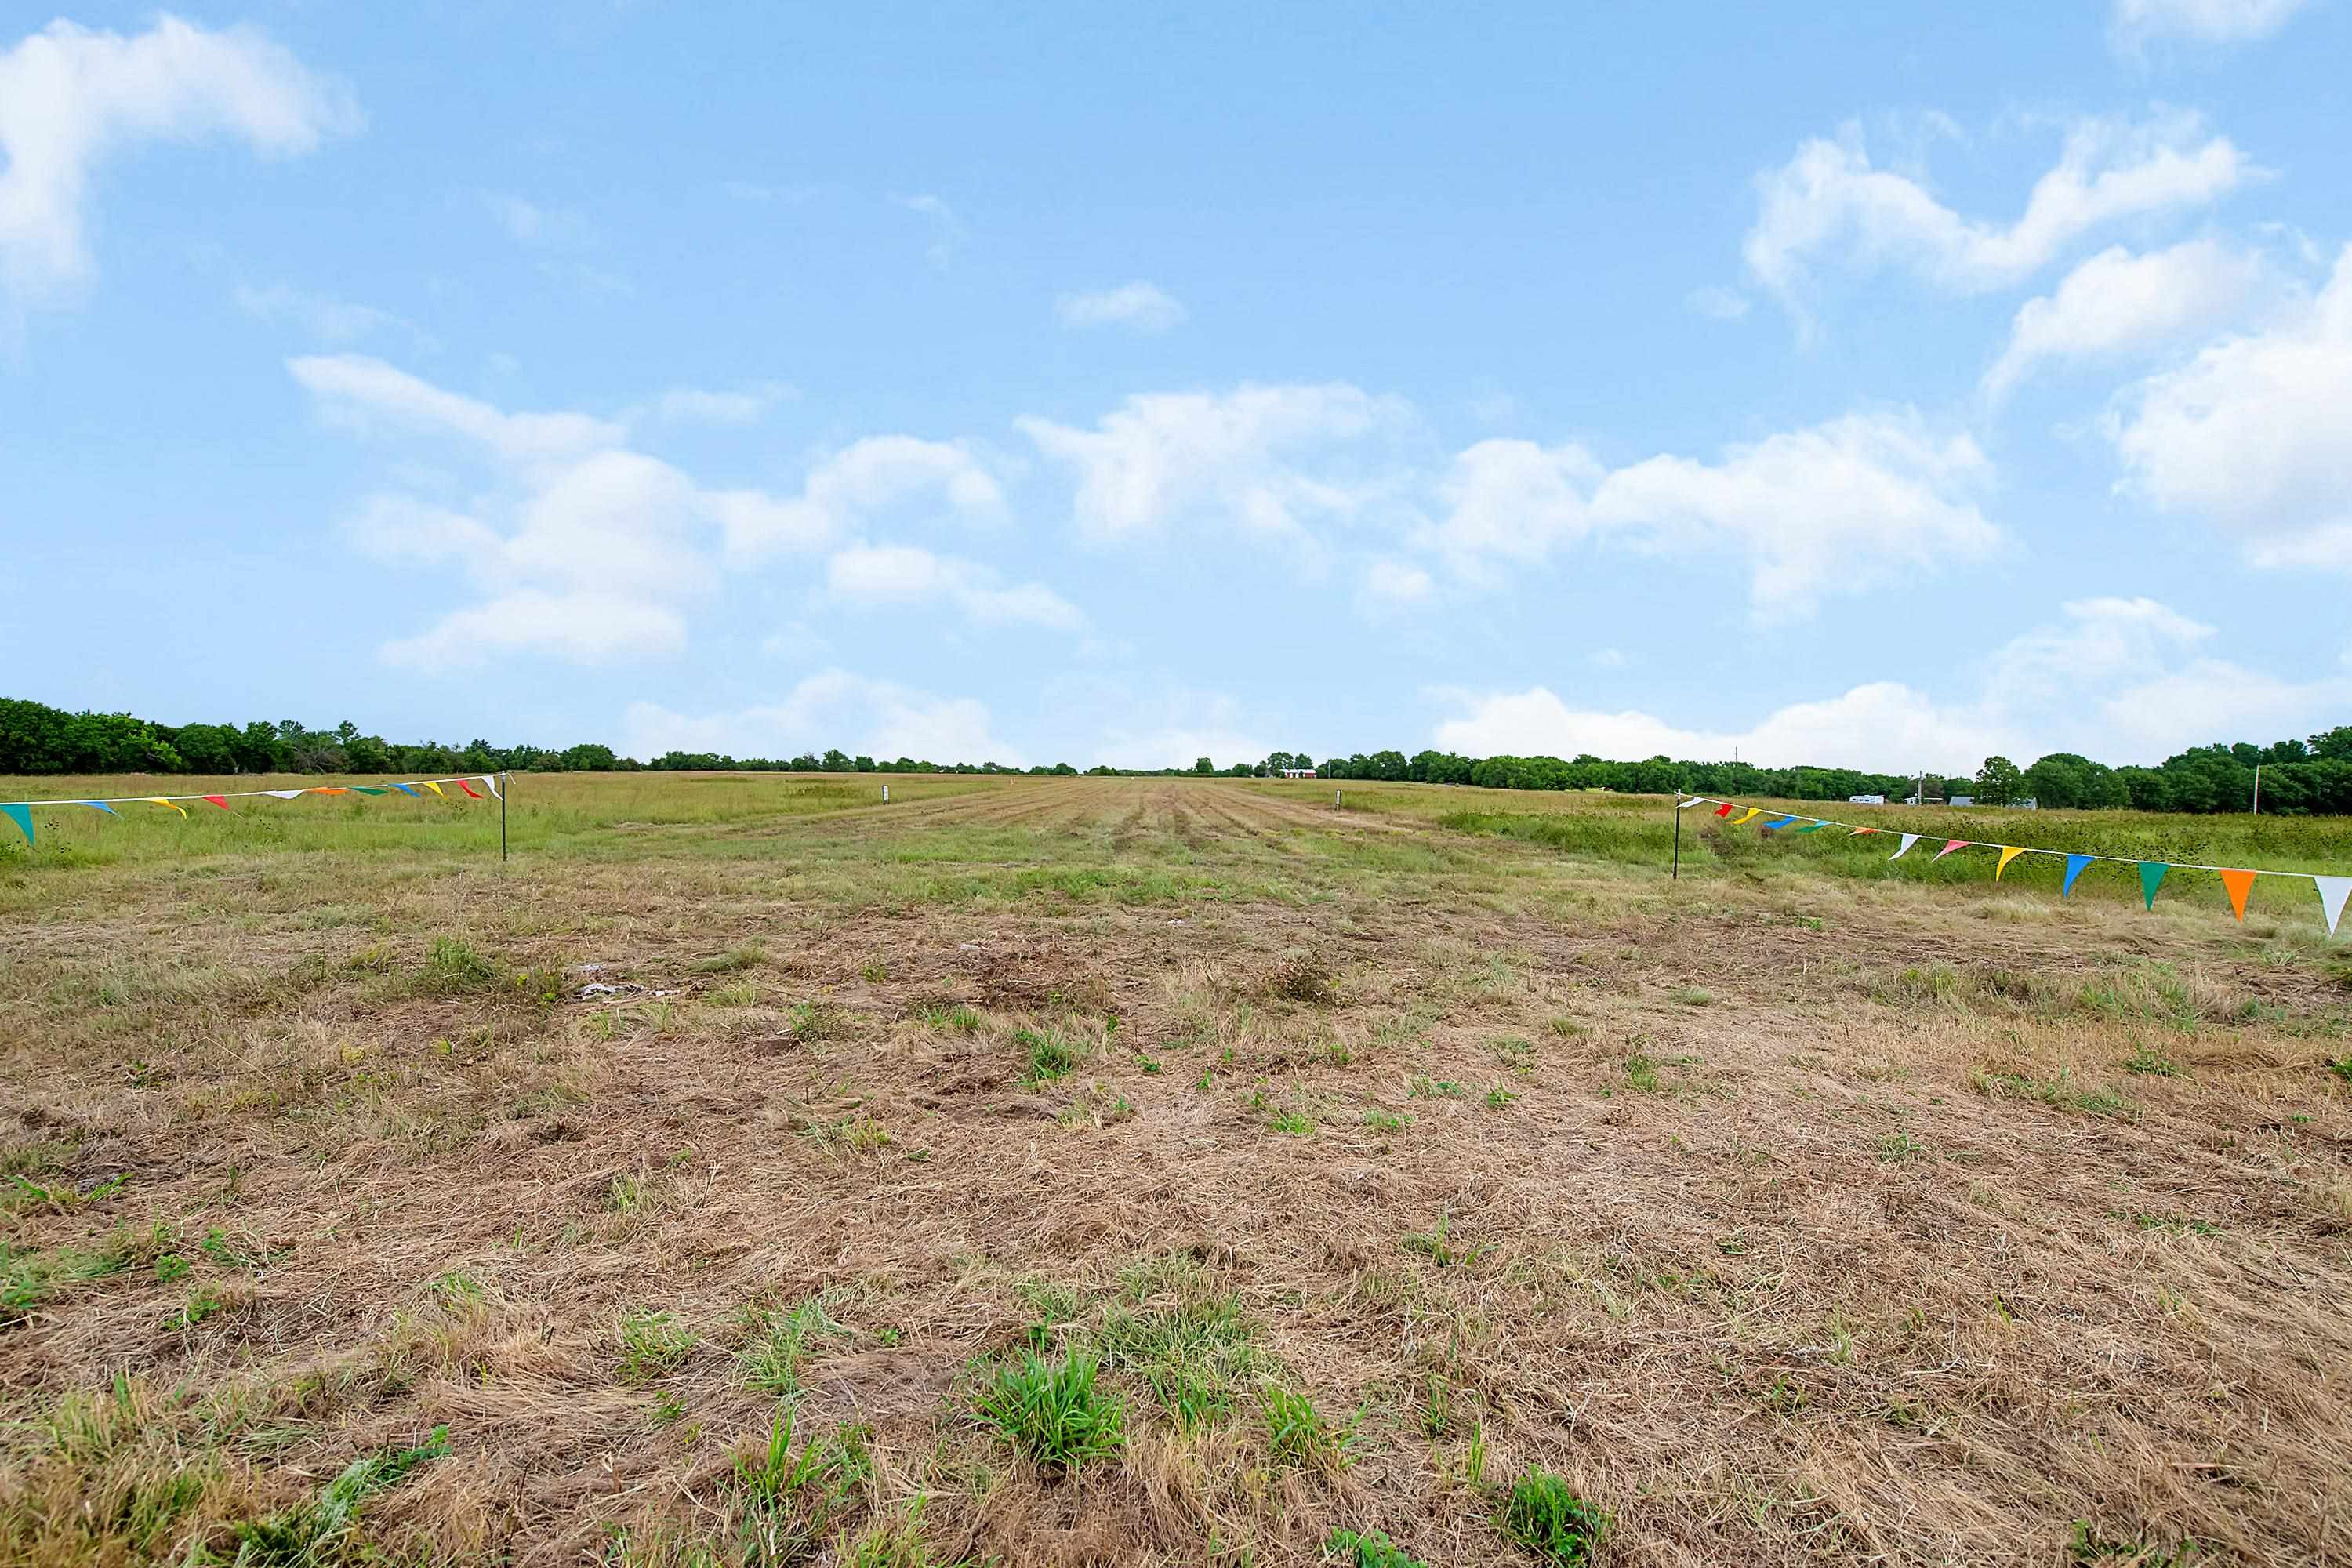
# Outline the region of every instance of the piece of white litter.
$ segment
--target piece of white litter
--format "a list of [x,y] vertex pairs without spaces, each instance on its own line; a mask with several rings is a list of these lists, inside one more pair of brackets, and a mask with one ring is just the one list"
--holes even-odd
[[577,999],[584,1001],[603,997],[623,994],[623,987],[603,983],[592,983],[580,988],[575,994]]
[[962,942],[958,944],[961,951],[982,951],[979,943]]
[[571,966],[574,973],[591,973],[600,972],[609,966],[603,963],[583,963]]

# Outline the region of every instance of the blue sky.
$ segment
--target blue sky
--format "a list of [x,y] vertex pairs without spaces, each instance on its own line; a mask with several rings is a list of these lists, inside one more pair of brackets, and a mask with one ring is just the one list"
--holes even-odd
[[2127,0],[2080,6],[1556,7],[855,7],[796,16],[769,5],[256,4],[0,24],[0,689],[169,720],[351,719],[386,735],[790,753],[812,747],[979,761],[1159,763],[1399,746],[1949,768],[2071,749],[2118,763],[2352,721],[2352,169],[2343,157],[2352,8],[2342,0]]

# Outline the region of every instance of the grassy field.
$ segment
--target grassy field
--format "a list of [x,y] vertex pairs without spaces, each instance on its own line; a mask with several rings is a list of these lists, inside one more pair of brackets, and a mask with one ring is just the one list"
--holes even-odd
[[[2211,879],[2178,872],[2148,912],[2126,868],[2095,868],[2063,902],[2048,867],[1885,864],[1886,844],[1685,823],[1683,879],[1666,880],[1666,801],[1244,781],[931,778],[857,779],[575,774],[516,780],[502,866],[496,803],[326,798],[174,813],[43,808],[39,847],[0,857],[0,1563],[2315,1563],[2352,1562],[2352,969],[2326,939],[2310,886],[2263,880],[2241,925]],[[2338,823],[1891,810],[1871,820],[1942,835],[2277,868],[2352,870]],[[187,781],[0,781],[0,798],[204,788]]]

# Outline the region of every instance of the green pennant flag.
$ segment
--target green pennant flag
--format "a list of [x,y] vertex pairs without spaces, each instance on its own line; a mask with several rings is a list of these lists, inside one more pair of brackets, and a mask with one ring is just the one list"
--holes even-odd
[[24,834],[29,847],[35,841],[35,831],[28,805],[24,804],[0,804],[0,813],[4,813],[16,823]]
[[2155,896],[2169,868],[2168,862],[2142,861],[2137,864],[2146,908],[2152,910]]
[[1829,824],[1824,821],[1817,820],[1797,829],[1798,833],[1808,833],[1817,831]]
[[352,786],[355,793],[370,795],[383,795],[390,793],[388,789],[381,787],[362,786]]

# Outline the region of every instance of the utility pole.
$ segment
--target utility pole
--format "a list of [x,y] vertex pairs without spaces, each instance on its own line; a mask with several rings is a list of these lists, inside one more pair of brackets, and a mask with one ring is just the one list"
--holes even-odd
[[508,860],[507,796],[510,787],[510,771],[502,769],[500,774],[501,785],[499,791],[500,801],[501,856],[502,864]]
[[2259,815],[2260,784],[2260,777],[2263,764],[2257,763],[2254,772],[2252,803],[2250,815]]
[[1685,795],[1678,781],[1675,790],[1674,816],[1675,826],[1673,871],[1670,879],[1678,881],[1679,871],[1680,825],[1682,818]]

